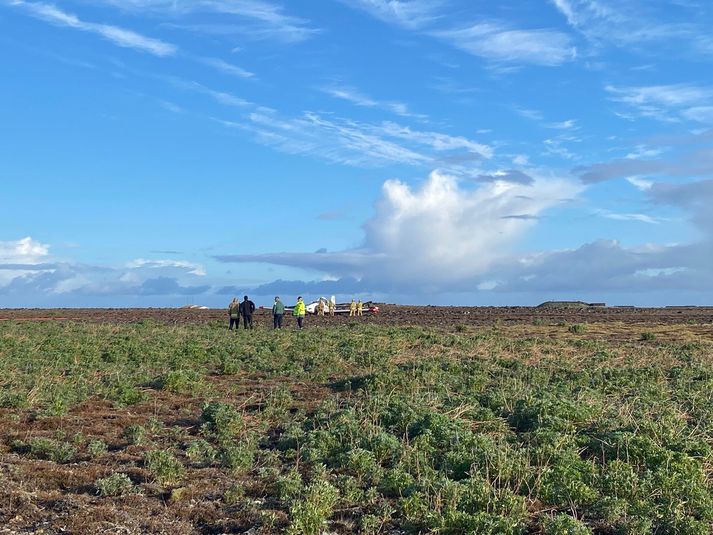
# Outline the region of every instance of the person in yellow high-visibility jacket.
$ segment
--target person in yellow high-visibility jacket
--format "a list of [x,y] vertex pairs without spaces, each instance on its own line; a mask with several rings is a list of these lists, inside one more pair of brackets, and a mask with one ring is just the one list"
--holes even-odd
[[330,317],[335,315],[335,303],[333,300],[329,300],[328,303],[328,307]]
[[298,329],[303,329],[303,322],[305,317],[306,311],[305,304],[301,295],[298,299],[296,304],[293,309],[293,315],[297,320],[297,325]]
[[362,316],[363,314],[363,304],[360,298],[357,303],[357,314],[358,316]]
[[356,315],[357,307],[357,305],[353,298],[350,305],[350,314],[349,312],[350,317],[352,317]]
[[319,300],[318,307],[318,315],[320,316],[324,316],[325,314],[325,304],[324,299],[320,298]]

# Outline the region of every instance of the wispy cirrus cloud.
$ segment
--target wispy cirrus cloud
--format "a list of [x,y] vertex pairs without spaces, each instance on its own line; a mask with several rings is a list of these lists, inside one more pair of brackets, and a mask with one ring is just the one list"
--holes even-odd
[[[281,5],[265,0],[194,0],[186,1],[164,0],[98,0],[99,2],[125,10],[154,13],[164,18],[173,19],[174,22],[165,22],[172,27],[202,33],[231,36],[240,35],[255,39],[267,39],[287,43],[296,43],[310,38],[320,32],[310,22],[302,18],[288,14]],[[224,15],[219,22],[193,22],[188,17],[197,13]]]
[[353,166],[370,168],[396,164],[416,166],[435,166],[443,162],[443,157],[460,153],[470,154],[475,161],[493,157],[493,148],[462,136],[454,136],[438,132],[417,130],[391,122],[371,124],[329,117],[309,111],[298,117],[285,117],[273,111],[257,108],[242,121],[216,120],[225,126],[249,132],[255,135],[256,140],[290,154],[308,154],[335,163]]
[[197,60],[202,63],[226,74],[240,78],[247,79],[254,78],[255,74],[243,68],[218,58],[204,57],[198,57]]
[[529,64],[545,66],[557,66],[572,60],[576,57],[576,50],[568,34],[556,30],[546,29],[514,29],[498,22],[481,22],[468,26],[430,32],[435,36],[468,53],[496,63],[504,62]]
[[394,114],[404,117],[420,119],[425,119],[428,117],[423,114],[418,114],[410,111],[408,105],[400,102],[376,100],[364,94],[356,88],[345,86],[328,86],[320,89],[325,93],[331,96],[351,103],[357,106],[369,108],[376,108],[388,111]]
[[173,55],[177,52],[178,47],[170,43],[143,35],[134,31],[116,26],[85,21],[74,15],[60,9],[53,5],[39,2],[27,2],[23,0],[9,0],[9,5],[21,8],[33,16],[58,26],[66,27],[99,35],[121,47],[139,50],[160,57]]
[[422,0],[357,0],[344,3],[354,8],[360,9],[385,22],[430,35],[472,55],[482,58],[492,63],[506,63],[557,66],[576,58],[576,50],[572,43],[571,37],[566,33],[546,28],[524,29],[496,20],[480,20],[472,24],[454,23],[446,8],[446,2]]
[[187,273],[199,276],[206,276],[206,270],[202,265],[187,261],[181,260],[161,259],[153,260],[138,258],[127,263],[127,268],[147,268],[152,269],[173,268],[186,269]]
[[235,95],[224,91],[213,89],[193,80],[187,80],[172,76],[160,77],[178,88],[205,95],[209,97],[220,104],[227,106],[242,108],[253,106],[251,102]]
[[411,29],[418,29],[438,21],[442,16],[440,12],[445,3],[443,0],[341,0],[346,4],[352,7],[361,9],[376,18],[390,24],[394,24]]
[[609,44],[621,47],[637,47],[638,52],[651,53],[651,49],[642,45],[658,42],[670,51],[672,43],[678,43],[677,48],[690,55],[700,55],[707,56],[713,53],[713,42],[709,33],[710,20],[706,23],[706,12],[696,3],[677,2],[674,10],[669,2],[647,2],[639,0],[551,0],[552,4],[562,13],[569,25],[578,31],[594,44],[598,46]]
[[660,224],[661,220],[646,214],[638,213],[620,213],[601,210],[597,212],[596,215],[608,219],[619,221],[628,221],[639,222],[649,224]]
[[611,100],[628,106],[637,116],[651,118],[665,122],[679,122],[684,119],[700,122],[713,122],[713,87],[682,83],[678,84],[639,86],[622,86],[606,85],[605,89]]

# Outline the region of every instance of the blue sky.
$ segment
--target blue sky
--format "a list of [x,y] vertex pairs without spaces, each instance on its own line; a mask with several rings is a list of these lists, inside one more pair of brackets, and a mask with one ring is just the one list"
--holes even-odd
[[581,299],[643,305],[713,303],[713,5],[703,0],[553,0],[488,2],[457,0],[322,0],[310,2],[259,0],[61,0],[51,3],[20,0],[0,0],[0,50],[4,74],[0,90],[0,306],[172,306],[194,303],[218,306],[247,291],[263,304],[275,296],[355,295],[391,302],[454,304],[535,304],[547,299]]

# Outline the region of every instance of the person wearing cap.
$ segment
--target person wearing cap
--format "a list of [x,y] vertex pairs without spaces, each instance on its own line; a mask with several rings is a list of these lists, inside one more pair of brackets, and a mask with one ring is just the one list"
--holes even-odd
[[297,302],[293,309],[293,316],[295,316],[297,320],[297,329],[303,329],[303,322],[305,317],[306,311],[305,304],[301,296],[297,298]]
[[240,313],[243,317],[244,329],[253,329],[252,316],[255,309],[255,304],[249,300],[248,296],[246,295],[243,302],[239,305]]
[[285,308],[278,295],[277,297],[276,295],[272,309],[274,329],[282,329],[282,322]]

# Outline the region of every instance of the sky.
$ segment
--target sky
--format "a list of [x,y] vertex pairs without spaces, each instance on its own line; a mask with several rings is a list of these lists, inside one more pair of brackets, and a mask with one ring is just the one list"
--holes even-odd
[[713,304],[713,18],[713,4],[707,0],[291,0],[0,0],[0,307],[225,306],[234,296],[251,295],[257,304],[333,295],[394,303],[458,305],[532,305],[559,298],[644,306]]

